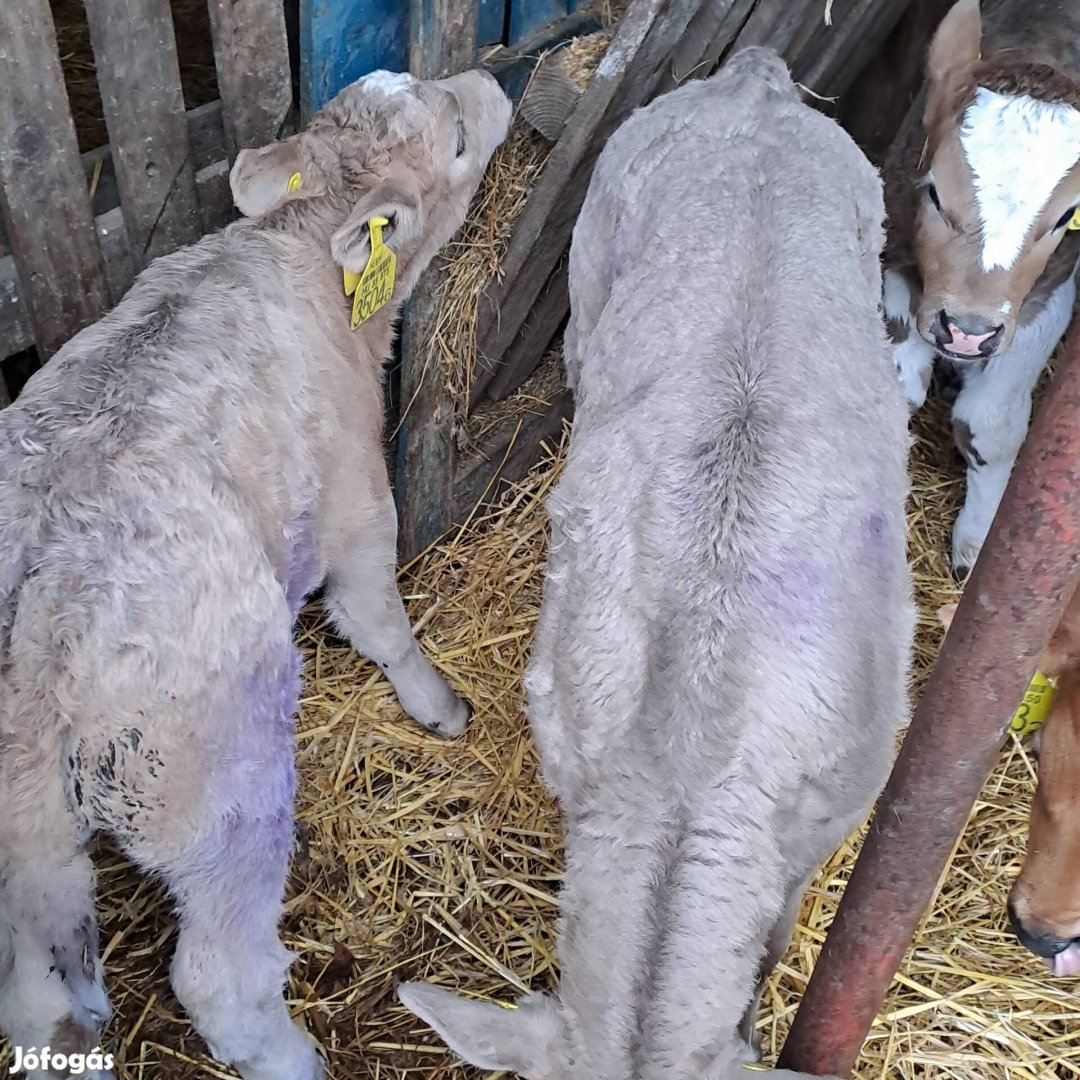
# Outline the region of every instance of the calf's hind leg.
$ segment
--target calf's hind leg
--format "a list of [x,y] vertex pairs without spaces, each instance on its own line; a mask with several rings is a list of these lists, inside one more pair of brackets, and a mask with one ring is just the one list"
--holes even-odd
[[755,1029],[761,1001],[768,978],[787,950],[792,938],[803,898],[814,877],[812,872],[788,894],[784,911],[770,932],[766,944],[766,953],[762,962],[754,995],[740,1025],[740,1035],[751,1049],[750,1060],[760,1060],[760,1048]]
[[[278,931],[293,835],[292,806],[296,788],[292,718],[297,696],[298,662],[290,653],[287,663],[261,665],[239,693],[237,715],[223,718],[217,728],[228,733],[203,762],[178,761],[177,767],[194,776],[206,775],[206,784],[195,789],[188,780],[184,807],[169,806],[178,796],[173,786],[156,811],[160,820],[129,848],[142,864],[162,876],[178,907],[179,934],[170,976],[175,993],[215,1058],[234,1067],[245,1080],[318,1080],[323,1074],[321,1059],[312,1041],[289,1016],[282,993],[291,956],[281,943]],[[203,802],[193,833],[175,837],[176,819],[189,815],[191,802]],[[167,775],[172,763],[166,757],[158,773]]]
[[[53,1054],[89,1054],[99,1049],[102,1030],[111,1012],[104,988],[93,899],[94,871],[62,789],[60,761],[28,766],[41,781],[28,793],[26,773],[19,778],[22,791],[13,791],[6,775],[2,778],[5,795],[11,799],[0,822],[0,1031],[25,1052],[49,1047]],[[92,1080],[106,1080],[114,1074],[100,1067],[83,1073]],[[30,1069],[29,1080],[42,1080],[53,1073]]]

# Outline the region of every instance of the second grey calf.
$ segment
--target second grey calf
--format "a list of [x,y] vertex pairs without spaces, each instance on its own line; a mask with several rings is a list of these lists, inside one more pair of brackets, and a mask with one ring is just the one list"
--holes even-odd
[[785,68],[774,53],[744,50],[713,78],[675,91],[632,117],[604,150],[574,234],[570,265],[572,314],[565,354],[576,397],[576,419],[565,472],[547,503],[553,529],[544,597],[528,678],[529,715],[547,779],[565,810],[567,833],[559,947],[562,976],[558,996],[528,995],[514,1011],[415,982],[401,987],[401,998],[470,1063],[539,1080],[741,1080],[763,979],[786,949],[807,880],[866,814],[886,776],[898,728],[907,716],[907,675],[914,618],[905,548],[907,417],[879,314],[882,192],[874,170],[836,123],[802,104]]

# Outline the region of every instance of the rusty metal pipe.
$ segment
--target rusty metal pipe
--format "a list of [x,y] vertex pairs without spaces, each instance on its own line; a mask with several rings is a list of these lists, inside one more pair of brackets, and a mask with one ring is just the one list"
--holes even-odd
[[779,1066],[818,1074],[848,1075],[974,803],[995,764],[1011,718],[1080,577],[1080,325],[1073,324],[1064,360],[1037,414],[984,547],[971,574],[943,648],[915,714],[782,1053]]

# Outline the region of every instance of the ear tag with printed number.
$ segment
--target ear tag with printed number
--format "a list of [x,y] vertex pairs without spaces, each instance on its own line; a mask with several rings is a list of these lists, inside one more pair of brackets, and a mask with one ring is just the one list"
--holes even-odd
[[354,296],[350,325],[354,330],[388,303],[393,293],[396,271],[396,256],[382,241],[382,228],[388,224],[388,219],[381,217],[373,217],[368,222],[371,245],[371,252],[367,265],[359,275],[343,269],[343,285],[346,296]]
[[1077,207],[1074,211],[1072,216],[1068,222],[1066,228],[1070,231],[1075,231],[1080,230],[1080,207]]
[[295,172],[290,178],[287,185],[287,193],[291,194],[300,188],[302,181],[302,176],[300,172]]
[[1035,733],[1044,726],[1051,710],[1056,685],[1054,681],[1037,671],[1031,681],[1020,706],[1016,712],[1010,725],[1010,732],[1020,738]]

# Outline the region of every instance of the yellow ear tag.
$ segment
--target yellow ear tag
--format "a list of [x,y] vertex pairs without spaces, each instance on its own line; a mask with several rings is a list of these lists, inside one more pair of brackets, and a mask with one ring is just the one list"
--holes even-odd
[[382,228],[388,224],[388,219],[381,217],[373,217],[368,221],[371,246],[371,252],[367,265],[359,275],[343,269],[343,283],[345,294],[354,297],[350,325],[354,330],[389,302],[393,292],[396,270],[396,256],[382,241]]
[[766,1072],[771,1071],[768,1066],[758,1063],[743,1063],[742,1068],[753,1071],[762,1072]]
[[287,185],[287,193],[291,194],[300,188],[302,181],[302,177],[300,172],[295,172],[290,178]]
[[1034,733],[1044,726],[1050,712],[1055,692],[1055,682],[1040,672],[1036,672],[1010,725],[1010,732],[1018,737],[1023,737]]
[[1074,211],[1072,216],[1066,226],[1067,230],[1074,231],[1080,230],[1080,207],[1077,207]]

